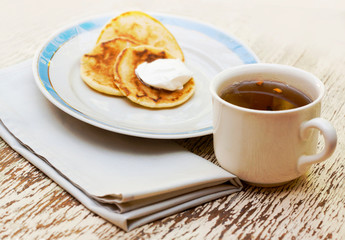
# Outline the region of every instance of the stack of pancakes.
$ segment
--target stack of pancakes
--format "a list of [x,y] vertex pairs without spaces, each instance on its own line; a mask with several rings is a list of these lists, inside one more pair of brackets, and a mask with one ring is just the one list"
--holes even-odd
[[135,74],[135,70],[138,65],[144,62],[151,62],[157,59],[174,58],[184,61],[184,55],[174,36],[156,19],[142,12],[134,11],[121,14],[110,21],[102,30],[99,36],[95,47],[90,53],[84,54],[81,60],[81,77],[86,84],[96,91],[106,94],[117,96],[125,96],[130,100],[145,107],[154,108],[165,108],[177,106],[187,101],[193,95],[195,88],[195,84],[193,79],[189,80],[181,90],[171,91],[154,88],[143,83]]

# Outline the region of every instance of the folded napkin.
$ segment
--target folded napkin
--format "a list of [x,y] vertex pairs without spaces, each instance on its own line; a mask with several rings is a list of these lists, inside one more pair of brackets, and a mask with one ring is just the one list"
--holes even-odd
[[104,218],[127,231],[139,226],[229,194],[241,190],[241,183],[236,177],[208,161],[186,150],[172,141],[139,138],[122,135],[97,128],[80,121],[59,110],[43,97],[34,82],[30,60],[0,71],[0,135],[11,147],[52,179],[89,209]]

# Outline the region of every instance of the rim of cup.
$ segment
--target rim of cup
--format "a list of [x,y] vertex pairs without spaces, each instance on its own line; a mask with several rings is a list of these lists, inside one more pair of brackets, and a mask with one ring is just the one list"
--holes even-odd
[[[218,101],[223,104],[238,110],[243,111],[262,114],[280,114],[301,111],[319,103],[323,97],[325,92],[325,88],[323,82],[314,75],[306,71],[292,66],[280,64],[262,63],[255,63],[253,64],[240,65],[234,67],[228,68],[217,74],[211,81],[209,89],[214,100]],[[313,85],[318,92],[316,97],[314,96],[309,96],[304,90],[290,84],[307,95],[312,98],[312,102],[300,107],[295,108],[286,110],[273,111],[265,110],[257,110],[238,106],[230,103],[222,99],[219,95],[220,90],[224,88],[227,84],[223,83],[227,81],[231,82],[230,79],[244,75],[250,75],[248,74],[255,75],[273,74],[282,75],[292,75],[289,77],[294,77],[299,78],[308,79],[309,83]],[[278,81],[278,80],[267,79],[267,80]],[[237,81],[233,81],[230,85]],[[252,79],[246,79],[249,80],[254,80]]]

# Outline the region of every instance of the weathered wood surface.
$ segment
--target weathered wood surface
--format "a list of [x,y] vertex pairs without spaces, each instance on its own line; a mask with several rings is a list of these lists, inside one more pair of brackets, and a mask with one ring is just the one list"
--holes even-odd
[[[0,5],[1,26],[0,51],[0,68],[5,67],[32,57],[37,47],[56,29],[84,17],[111,11],[121,11],[134,8],[149,11],[172,13],[196,18],[218,26],[235,35],[253,49],[263,62],[288,64],[308,70],[320,78],[326,85],[327,93],[323,106],[322,116],[332,122],[338,131],[339,142],[335,153],[328,161],[316,165],[304,176],[284,186],[269,189],[246,186],[243,191],[217,200],[146,225],[127,233],[92,213],[37,169],[15,152],[4,142],[0,139],[0,239],[173,239],[345,239],[345,172],[344,168],[345,138],[345,4],[341,1],[304,0],[282,1],[268,0],[255,2],[251,1],[218,0],[214,1],[185,1],[181,0],[167,1],[152,0],[148,1],[133,0],[119,1],[66,1],[52,2],[43,0],[19,1],[1,0]],[[177,141],[188,149],[210,160],[215,161],[211,136]],[[322,148],[323,143],[321,139],[318,148]]]

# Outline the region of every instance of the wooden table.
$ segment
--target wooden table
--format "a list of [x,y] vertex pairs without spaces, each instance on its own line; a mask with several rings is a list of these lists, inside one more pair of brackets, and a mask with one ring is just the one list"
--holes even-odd
[[[321,79],[326,85],[327,93],[324,100],[322,116],[332,122],[338,133],[338,146],[333,156],[325,162],[316,165],[304,176],[284,186],[275,188],[262,188],[247,186],[242,191],[217,200],[146,225],[127,233],[92,213],[36,168],[10,148],[5,142],[0,139],[0,239],[184,239],[345,239],[345,176],[344,172],[345,134],[345,2],[341,0],[302,0],[280,1],[274,0],[252,1],[218,0],[213,1],[153,0],[75,1],[61,0],[56,2],[43,0],[19,1],[1,0],[0,5],[1,24],[0,29],[0,69],[33,57],[35,51],[56,29],[86,17],[103,13],[122,11],[132,9],[155,12],[170,13],[195,18],[217,26],[236,36],[249,46],[263,62],[278,63],[291,65],[310,71]],[[213,161],[215,160],[212,144],[212,135],[198,138],[177,140],[191,151]],[[320,138],[319,149],[324,145]]]

